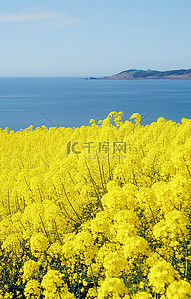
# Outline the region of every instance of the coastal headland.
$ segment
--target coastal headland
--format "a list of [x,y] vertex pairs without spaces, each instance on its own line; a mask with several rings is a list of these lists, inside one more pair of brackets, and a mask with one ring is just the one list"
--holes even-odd
[[102,77],[98,78],[94,77],[90,77],[89,79],[98,79],[117,80],[124,80],[143,79],[191,79],[191,69],[187,69],[171,70],[165,71],[149,70],[145,70],[129,69],[113,75],[109,76]]

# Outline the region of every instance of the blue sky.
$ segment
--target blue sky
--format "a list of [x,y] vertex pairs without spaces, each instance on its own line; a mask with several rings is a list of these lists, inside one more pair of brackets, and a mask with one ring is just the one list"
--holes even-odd
[[36,0],[5,0],[0,2],[0,76],[97,76],[108,75],[132,68],[165,70],[170,69],[191,68],[191,20],[190,16],[191,8],[191,0],[185,0],[112,0]]

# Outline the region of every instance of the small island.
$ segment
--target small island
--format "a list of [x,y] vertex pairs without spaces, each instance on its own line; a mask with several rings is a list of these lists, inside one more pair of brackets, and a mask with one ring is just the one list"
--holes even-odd
[[93,80],[98,79],[117,80],[123,80],[142,79],[191,79],[191,69],[186,69],[172,70],[164,71],[148,70],[144,70],[130,69],[121,72],[117,74],[100,78],[91,77],[88,79]]

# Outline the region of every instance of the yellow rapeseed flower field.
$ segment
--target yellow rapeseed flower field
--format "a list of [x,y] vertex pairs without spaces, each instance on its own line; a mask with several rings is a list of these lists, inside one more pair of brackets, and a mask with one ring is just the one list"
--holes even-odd
[[141,125],[141,116],[137,113],[133,114],[129,120],[122,122],[123,112],[111,112],[107,118],[96,123],[92,118],[89,125],[76,128],[52,127],[48,129],[44,126],[33,129],[33,126],[16,132],[6,129],[0,131],[0,298],[53,299],[95,298],[102,299],[106,298],[143,299],[155,298],[168,299],[182,299],[191,298],[191,235],[191,120],[183,118],[180,123],[166,120],[162,117],[148,125]]

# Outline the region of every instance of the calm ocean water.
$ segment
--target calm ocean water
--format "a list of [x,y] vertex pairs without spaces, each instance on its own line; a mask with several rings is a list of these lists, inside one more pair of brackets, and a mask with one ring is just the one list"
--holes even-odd
[[[191,118],[191,80],[86,80],[83,78],[0,78],[0,127],[4,129],[6,127],[15,130],[23,129],[32,124],[35,127],[44,125],[48,127],[55,125],[67,127],[74,126],[88,125],[90,118],[97,120],[103,119],[112,111],[124,111],[124,120],[129,119],[130,115],[137,111],[143,117],[150,113],[143,121],[142,124],[148,124],[153,121],[156,121],[158,117],[163,116],[165,119],[180,122],[181,118]],[[46,115],[46,119],[42,114]],[[53,123],[50,123],[47,118]]]

